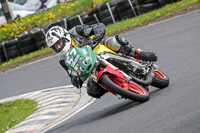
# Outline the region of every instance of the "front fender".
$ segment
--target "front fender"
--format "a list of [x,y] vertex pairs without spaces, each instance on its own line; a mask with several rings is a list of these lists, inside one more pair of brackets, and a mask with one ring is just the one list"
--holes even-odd
[[112,68],[109,64],[108,66],[105,67],[107,68],[105,68],[100,71],[99,72],[97,76],[97,82],[98,82],[100,78],[102,75],[102,74],[107,73],[108,73],[118,76],[116,77],[124,78],[124,74],[117,69]]

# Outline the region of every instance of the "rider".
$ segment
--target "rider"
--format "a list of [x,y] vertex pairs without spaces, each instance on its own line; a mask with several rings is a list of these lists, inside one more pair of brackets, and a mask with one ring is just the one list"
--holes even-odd
[[[75,46],[78,47],[82,47],[85,45],[92,45],[91,42],[97,42],[101,41],[101,43],[110,49],[118,53],[126,54],[127,55],[135,57],[133,58],[141,59],[145,61],[153,61],[153,62],[157,61],[157,56],[152,52],[145,52],[138,49],[136,49],[130,45],[126,39],[117,35],[112,37],[104,37],[105,35],[105,26],[102,22],[97,24],[91,25],[78,25],[68,31],[65,29],[59,26],[54,26],[47,31],[46,35],[46,39],[47,45],[55,51],[55,52],[60,54],[60,59],[59,61],[63,68],[67,71],[69,76],[70,76],[72,84],[76,87],[80,86],[81,87],[83,83],[84,82],[79,79],[81,78],[72,77],[71,74],[71,70],[69,70],[65,64],[64,56],[65,56],[67,52],[70,48]],[[89,37],[93,35],[93,40]]]

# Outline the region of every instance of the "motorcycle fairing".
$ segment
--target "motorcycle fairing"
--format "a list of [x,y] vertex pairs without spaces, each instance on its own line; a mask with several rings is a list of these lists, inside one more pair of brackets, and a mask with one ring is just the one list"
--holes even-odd
[[80,77],[83,82],[89,75],[93,68],[97,57],[97,53],[93,52],[90,46],[85,46],[81,48],[75,47],[71,48],[67,53],[65,57],[65,63],[68,67],[68,68],[72,70],[72,76],[76,77]]

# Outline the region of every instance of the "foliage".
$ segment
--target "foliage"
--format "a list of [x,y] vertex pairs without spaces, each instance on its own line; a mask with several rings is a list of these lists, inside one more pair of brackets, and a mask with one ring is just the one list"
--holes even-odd
[[0,133],[2,133],[9,129],[10,128],[24,120],[24,119],[35,111],[36,111],[37,102],[30,100],[23,99],[19,99],[19,100],[9,102],[2,104],[0,102]]

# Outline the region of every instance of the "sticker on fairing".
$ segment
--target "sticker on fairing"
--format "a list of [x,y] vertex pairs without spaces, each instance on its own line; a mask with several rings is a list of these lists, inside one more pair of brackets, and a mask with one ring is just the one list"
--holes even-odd
[[[75,49],[72,49],[69,54],[67,52],[66,56],[67,56],[66,62],[68,65],[72,65],[71,64],[73,60],[73,57],[75,57],[77,54]],[[72,56],[73,54],[74,56]]]
[[87,51],[84,49],[82,50],[85,55],[87,55]]
[[77,76],[77,72],[73,70],[72,69],[72,74],[73,76]]
[[77,71],[78,69],[77,65],[76,67],[75,65],[74,70]]
[[80,57],[81,56],[77,54],[72,62],[71,66],[74,67]]
[[89,57],[90,56],[86,57],[85,61],[87,61],[91,58]]
[[80,76],[81,73],[80,70],[77,70],[77,72]]

